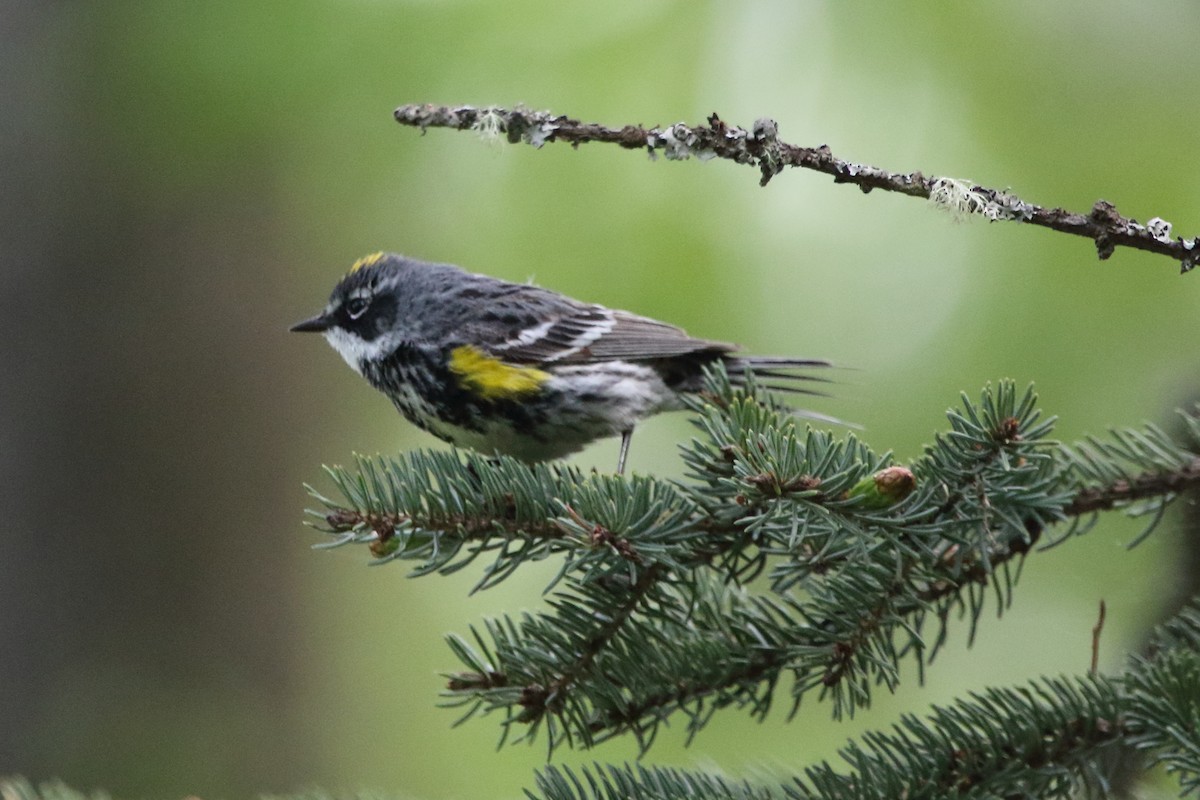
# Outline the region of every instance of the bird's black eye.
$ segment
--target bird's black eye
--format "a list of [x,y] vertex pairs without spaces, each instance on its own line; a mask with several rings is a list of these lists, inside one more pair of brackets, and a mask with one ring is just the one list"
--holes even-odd
[[345,305],[346,312],[350,319],[355,320],[359,319],[366,311],[370,304],[369,299],[362,297],[355,297],[347,301]]

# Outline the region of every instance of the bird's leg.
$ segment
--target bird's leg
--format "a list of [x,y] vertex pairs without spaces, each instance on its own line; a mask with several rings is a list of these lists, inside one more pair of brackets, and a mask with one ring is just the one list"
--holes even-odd
[[623,475],[632,434],[632,428],[621,432],[621,439],[617,469],[617,475]]

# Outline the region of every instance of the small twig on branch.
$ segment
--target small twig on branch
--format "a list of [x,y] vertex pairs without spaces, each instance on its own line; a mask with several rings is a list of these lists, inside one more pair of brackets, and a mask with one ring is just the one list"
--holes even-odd
[[1090,668],[1090,674],[1095,677],[1098,673],[1100,641],[1106,618],[1106,605],[1103,599],[1099,604],[1099,610],[1098,619],[1092,630],[1092,648]]
[[975,185],[968,181],[943,177],[925,177],[921,172],[897,173],[836,158],[827,147],[800,147],[777,139],[778,123],[766,117],[755,122],[750,130],[727,125],[714,112],[703,126],[678,123],[665,128],[629,125],[616,129],[545,112],[516,109],[435,106],[427,105],[401,105],[394,114],[400,124],[426,129],[436,127],[506,136],[509,143],[525,142],[539,148],[547,142],[563,141],[575,146],[590,142],[613,143],[628,149],[645,149],[653,156],[660,153],[671,160],[721,158],[759,168],[763,187],[786,167],[800,167],[832,175],[835,182],[855,184],[864,192],[878,189],[926,199],[960,214],[978,214],[992,221],[1008,220],[1026,223],[1092,239],[1100,259],[1107,259],[1119,245],[1168,256],[1180,262],[1182,272],[1188,272],[1200,262],[1200,237],[1171,237],[1172,224],[1156,216],[1144,225],[1119,214],[1113,204],[1099,199],[1088,214],[1033,205],[1007,192]]
[[1099,511],[1109,510],[1121,504],[1143,499],[1177,494],[1200,483],[1200,458],[1196,458],[1180,470],[1171,472],[1147,472],[1129,479],[1119,479],[1108,485],[1081,489],[1063,511],[1066,516],[1078,516]]
[[539,691],[539,687],[525,687],[521,703],[526,707],[521,719],[528,721],[539,718],[563,700],[563,696],[590,669],[597,658],[619,633],[633,615],[638,605],[643,602],[663,576],[664,569],[657,564],[645,570],[631,589],[629,595],[616,611],[584,645],[577,659],[565,666],[554,680],[543,690]]

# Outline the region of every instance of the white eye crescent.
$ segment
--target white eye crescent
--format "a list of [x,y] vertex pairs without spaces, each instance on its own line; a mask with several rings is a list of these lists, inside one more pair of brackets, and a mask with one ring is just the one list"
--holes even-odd
[[369,299],[362,297],[355,297],[346,302],[345,309],[350,319],[355,320],[359,319],[365,312],[369,306]]

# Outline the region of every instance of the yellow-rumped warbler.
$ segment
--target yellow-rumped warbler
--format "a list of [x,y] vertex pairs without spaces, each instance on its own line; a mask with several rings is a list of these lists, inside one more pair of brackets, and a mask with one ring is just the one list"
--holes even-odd
[[[501,452],[528,461],[554,459],[573,453],[597,438],[622,435],[618,472],[623,471],[631,433],[636,424],[657,412],[682,409],[681,395],[703,389],[703,366],[723,361],[734,384],[744,382],[746,372],[783,381],[812,380],[795,370],[828,365],[824,360],[733,355],[737,345],[691,337],[678,327],[630,313],[581,302],[546,289],[469,273],[453,265],[427,263],[394,254],[378,253],[358,260],[334,289],[323,312],[292,327],[291,331],[320,332],[347,363],[390,399],[409,421],[450,443],[488,453]],[[767,386],[777,390],[804,392],[800,385],[784,383]]]

